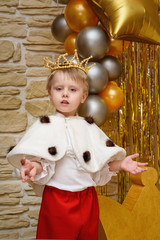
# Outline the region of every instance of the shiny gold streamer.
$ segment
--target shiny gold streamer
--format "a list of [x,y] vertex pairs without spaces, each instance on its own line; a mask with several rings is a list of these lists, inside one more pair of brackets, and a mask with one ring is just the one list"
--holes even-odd
[[[160,51],[160,46],[132,42],[129,47],[119,58],[123,66],[123,74],[119,79],[115,80],[124,92],[124,105],[118,110],[112,111],[109,116],[107,121],[102,128],[117,144],[125,148],[128,154],[139,152],[139,156],[138,161],[144,162],[148,161],[149,165],[155,168],[160,176]],[[120,171],[118,175],[118,195],[113,197],[122,203],[126,195],[131,184],[129,181],[129,175]],[[98,189],[103,195],[108,195],[107,185]],[[159,176],[157,186],[158,188],[160,183],[160,178]]]
[[[119,117],[119,127],[123,122],[122,117],[125,117],[126,124],[120,128],[124,128],[124,138],[127,143],[123,143],[123,146],[126,146],[127,154],[131,154],[137,152],[141,155],[138,160],[142,162],[148,161],[150,166],[154,166],[160,175],[159,164],[160,166],[160,142],[159,138],[160,134],[160,106],[159,102],[160,96],[160,47],[141,43],[132,43],[127,52],[123,54],[122,60],[124,68],[124,76],[120,80],[124,85],[123,89],[125,97],[125,106],[119,110],[121,117]],[[122,202],[125,196],[126,190],[126,186],[123,186],[124,180],[121,172],[120,175],[118,184],[119,188],[124,188],[119,190],[119,194],[122,196],[118,196],[119,201]],[[121,135],[121,130],[118,134]],[[127,179],[126,182],[127,185]]]

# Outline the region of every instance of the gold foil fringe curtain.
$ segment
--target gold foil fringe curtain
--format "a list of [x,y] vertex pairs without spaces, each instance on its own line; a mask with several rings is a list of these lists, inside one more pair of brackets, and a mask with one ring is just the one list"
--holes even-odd
[[[150,166],[156,168],[160,178],[160,46],[144,44],[145,43],[130,43],[129,49],[119,57],[123,66],[123,74],[117,81],[119,86],[123,89],[124,95],[124,105],[117,112],[117,110],[110,112],[108,119],[102,128],[106,133],[110,137],[119,145],[125,148],[128,154],[139,153],[139,157],[138,161],[143,162],[148,162]],[[114,197],[121,203],[124,199],[130,186],[129,177],[127,173],[121,172],[118,175],[118,198]],[[159,187],[159,181],[156,186]],[[104,186],[102,191],[105,191]],[[106,187],[106,193],[107,191],[107,185]]]
[[[151,45],[140,43],[132,43],[129,47],[127,51],[121,56],[121,60],[124,67],[124,71],[119,83],[122,88],[124,92],[125,100],[124,106],[119,110],[118,124],[119,140],[119,144],[123,146],[127,150],[127,154],[138,152],[140,156],[138,161],[144,162],[148,162],[150,166],[155,167],[160,176],[160,168],[159,170],[160,162],[160,46]],[[126,194],[127,190],[127,181],[126,177],[124,173],[120,173],[118,182],[119,186],[119,201],[122,202]],[[159,186],[159,181],[156,185]]]

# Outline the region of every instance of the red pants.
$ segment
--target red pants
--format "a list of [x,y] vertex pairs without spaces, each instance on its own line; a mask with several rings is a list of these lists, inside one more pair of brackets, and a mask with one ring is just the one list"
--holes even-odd
[[99,209],[97,195],[96,191],[94,187],[90,187],[82,191],[78,192],[71,192],[57,189],[57,188],[46,186],[44,190],[42,202],[40,211],[37,231],[37,235],[36,239],[52,239],[75,240],[98,240],[98,233],[99,213]]

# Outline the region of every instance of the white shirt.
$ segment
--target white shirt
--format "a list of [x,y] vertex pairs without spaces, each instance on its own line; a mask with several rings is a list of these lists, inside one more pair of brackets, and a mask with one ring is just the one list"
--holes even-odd
[[[66,139],[68,147],[65,156],[61,159],[55,162],[47,162],[46,160],[42,159],[33,159],[39,161],[42,163],[43,169],[42,173],[36,176],[35,179],[35,183],[42,185],[47,185],[52,186],[58,188],[62,190],[72,191],[74,192],[83,190],[91,186],[103,185],[107,183],[111,178],[113,175],[117,175],[113,172],[109,171],[109,167],[107,163],[106,164],[101,170],[95,173],[89,173],[81,167],[81,166],[74,153],[73,149],[70,135],[69,130],[67,125],[67,121],[65,121],[65,127]],[[62,114],[56,113],[56,115],[60,115],[64,116]]]

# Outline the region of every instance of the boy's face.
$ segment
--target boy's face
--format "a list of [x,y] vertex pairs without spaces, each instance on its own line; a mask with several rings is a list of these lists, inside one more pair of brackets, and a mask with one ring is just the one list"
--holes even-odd
[[54,76],[54,79],[51,80],[51,88],[49,94],[50,99],[53,104],[58,112],[59,112],[66,116],[66,117],[75,115],[80,104],[81,103],[83,103],[88,95],[88,92],[84,92],[84,86],[82,81],[76,81],[70,78],[68,75],[61,72],[57,72]]

